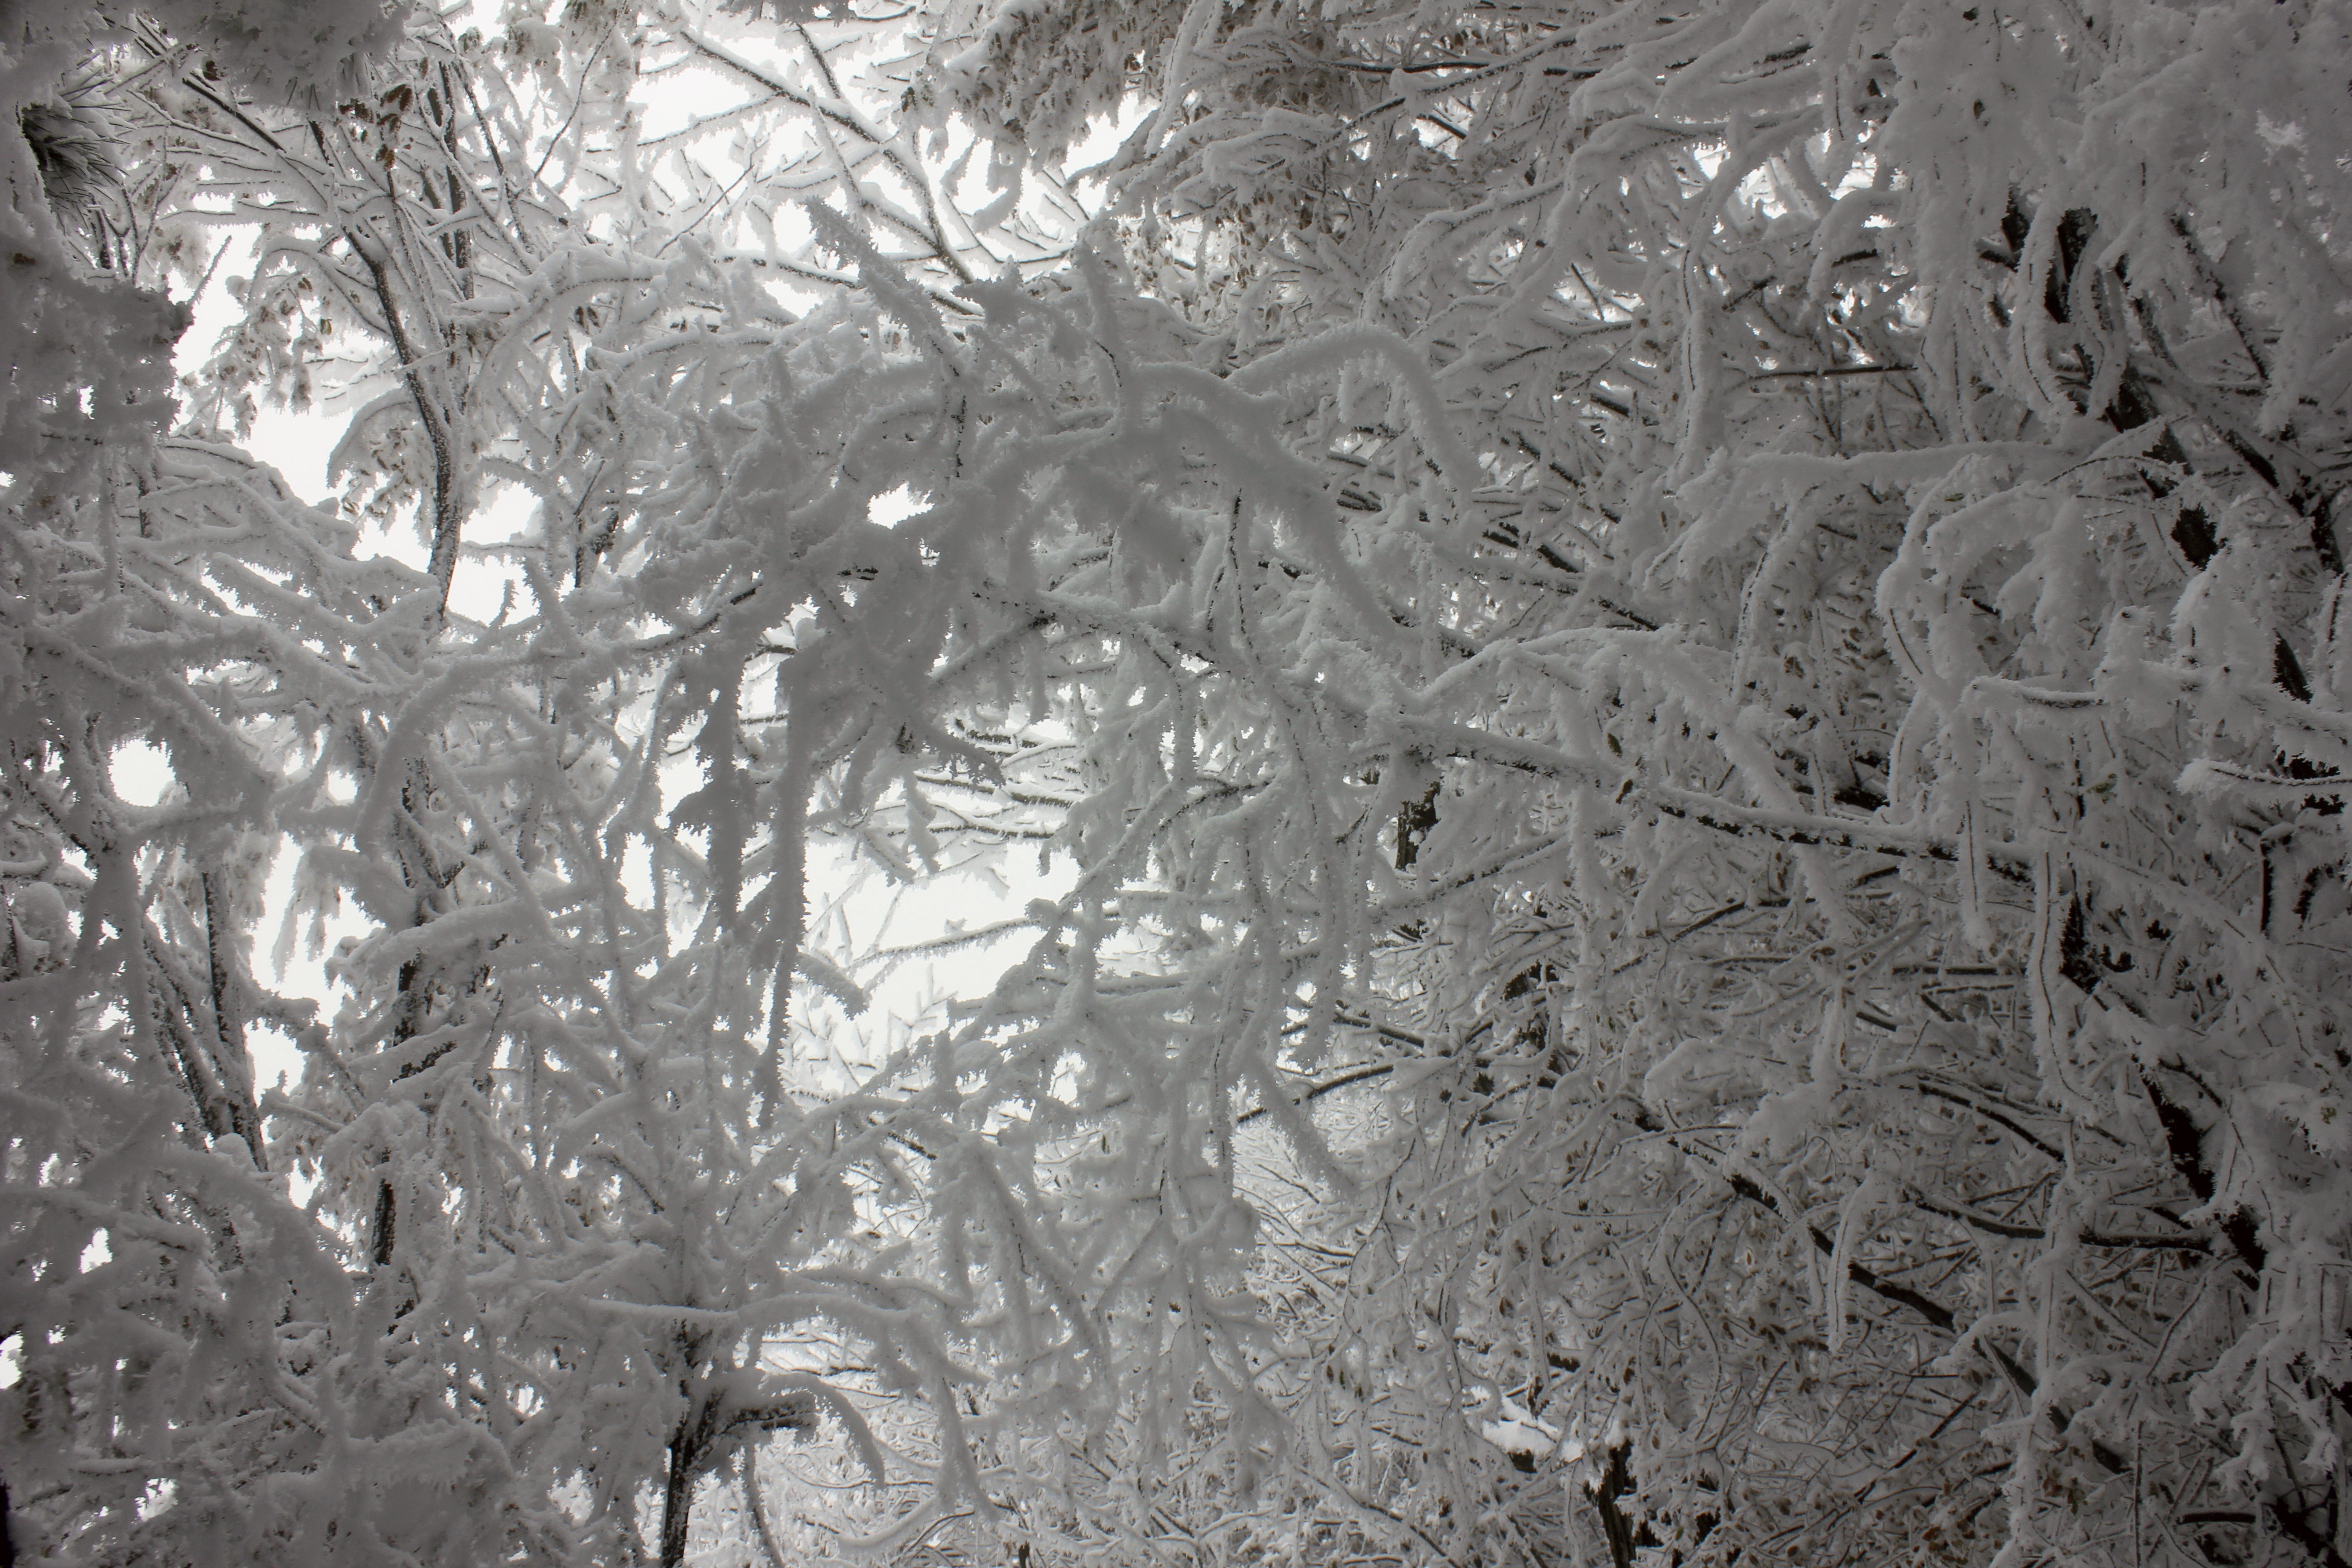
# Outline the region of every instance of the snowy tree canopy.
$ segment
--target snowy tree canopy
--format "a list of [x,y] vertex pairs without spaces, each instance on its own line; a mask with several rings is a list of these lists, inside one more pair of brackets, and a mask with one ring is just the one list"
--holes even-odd
[[[3,592],[0,1475],[19,1562],[603,1565],[864,1559],[1042,1563],[2326,1564],[2352,1558],[2350,628],[2339,627],[2352,385],[2352,7],[2338,3],[1413,5],[1395,0],[687,0],[451,11],[337,0],[0,9]],[[310,412],[335,494],[305,500],[254,451],[269,407]],[[121,758],[144,746],[172,778],[152,805],[125,794]],[[951,954],[996,977],[935,998],[916,977]],[[893,893],[934,919],[903,941],[864,912]],[[280,994],[303,951],[326,958],[326,998]],[[226,330],[192,342],[188,301],[226,299]],[[256,1071],[265,1038],[299,1051],[299,1082]]]

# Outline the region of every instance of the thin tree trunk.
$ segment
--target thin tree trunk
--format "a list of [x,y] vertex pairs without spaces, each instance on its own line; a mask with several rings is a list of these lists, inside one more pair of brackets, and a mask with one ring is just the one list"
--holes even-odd
[[256,1168],[267,1170],[261,1124],[241,1009],[241,999],[234,968],[233,932],[217,876],[210,870],[199,874],[205,909],[212,1012],[218,1045],[215,1075],[221,1081],[225,1111],[232,1131],[245,1142]]
[[1603,1478],[1591,1491],[1601,1521],[1614,1568],[1632,1568],[1640,1542],[1637,1522],[1623,1510],[1619,1500],[1633,1493],[1635,1488],[1630,1473],[1630,1444],[1622,1442],[1611,1447]]
[[691,1440],[683,1427],[671,1443],[660,1531],[658,1561],[662,1568],[682,1568],[685,1557],[694,1489],[693,1462],[684,1446]]
[[704,1467],[702,1461],[717,1434],[718,1400],[706,1394],[676,1428],[670,1442],[659,1541],[658,1561],[661,1568],[683,1568],[696,1480]]

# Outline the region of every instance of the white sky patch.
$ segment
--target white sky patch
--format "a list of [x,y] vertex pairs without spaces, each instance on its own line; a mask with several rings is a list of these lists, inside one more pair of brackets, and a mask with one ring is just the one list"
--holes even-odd
[[894,528],[901,521],[924,509],[924,503],[916,497],[909,486],[903,484],[893,489],[877,496],[869,502],[869,520],[874,523],[886,528]]
[[128,804],[151,808],[159,805],[174,780],[167,752],[146,741],[132,741],[117,747],[110,762],[115,793]]
[[1123,101],[1118,115],[1091,121],[1087,135],[1073,145],[1066,163],[1075,179],[1074,191],[1082,188],[1098,192],[1102,188],[1100,180],[1085,178],[1087,171],[1109,158],[1126,140],[1153,113],[1157,104],[1132,97]]
[[[331,499],[326,467],[333,444],[341,433],[341,422],[320,413],[301,413],[264,405],[255,415],[250,438],[243,444],[254,457],[276,468],[298,496],[315,504]],[[196,374],[211,355],[221,335],[238,321],[242,306],[228,293],[227,278],[250,268],[253,244],[248,239],[240,253],[224,256],[214,270],[209,285],[193,300],[193,322],[175,346],[174,369],[183,378]]]
[[[449,605],[451,615],[483,623],[492,622],[502,613],[528,612],[530,602],[525,576],[510,547],[530,536],[536,514],[536,500],[520,486],[499,486],[468,522],[466,531],[467,555],[452,584]],[[424,568],[429,550],[411,533],[415,557],[410,563]]]

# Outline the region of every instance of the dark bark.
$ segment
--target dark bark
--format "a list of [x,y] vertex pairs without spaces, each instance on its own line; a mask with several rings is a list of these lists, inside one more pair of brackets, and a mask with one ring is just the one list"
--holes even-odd
[[674,1432],[669,1447],[658,1550],[659,1568],[682,1568],[685,1560],[694,1489],[700,1472],[700,1458],[710,1438],[711,1405],[707,1402]]
[[[2176,1172],[2202,1203],[2210,1204],[2219,1189],[2202,1148],[2203,1131],[2191,1110],[2168,1092],[2152,1074],[2142,1073],[2144,1088],[2166,1140],[2167,1150]],[[2220,1229],[2245,1266],[2237,1277],[2250,1289],[2258,1288],[2267,1257],[2255,1217],[2241,1205],[2220,1222]]]
[[1410,869],[1417,862],[1422,845],[1439,821],[1437,804],[1442,782],[1433,780],[1419,798],[1401,803],[1396,813],[1394,862],[1397,870]]
[[[1596,1507],[1610,1550],[1612,1568],[1633,1568],[1642,1549],[1659,1547],[1661,1542],[1647,1521],[1626,1510],[1622,1500],[1633,1495],[1637,1486],[1630,1471],[1631,1442],[1622,1440],[1608,1450],[1608,1462],[1600,1481],[1588,1489]],[[1712,1529],[1716,1519],[1709,1514],[1699,1521],[1698,1532],[1702,1540]],[[1680,1551],[1674,1552],[1673,1563],[1681,1563]]]
[[[772,1404],[751,1407],[734,1405],[721,1392],[710,1389],[693,1400],[689,1412],[674,1429],[669,1442],[658,1545],[659,1568],[683,1568],[695,1492],[701,1477],[723,1463],[733,1436],[751,1428],[762,1432],[812,1430],[815,1424],[814,1405],[805,1394],[790,1395]],[[757,1487],[747,1468],[746,1490]]]
[[231,925],[216,873],[205,870],[200,877],[206,924],[211,1008],[218,1048],[215,1076],[220,1080],[222,1112],[227,1123],[226,1131],[243,1139],[257,1168],[267,1170],[262,1137],[262,1121],[255,1094],[251,1064],[246,1039],[242,1006],[242,986],[236,972]]

